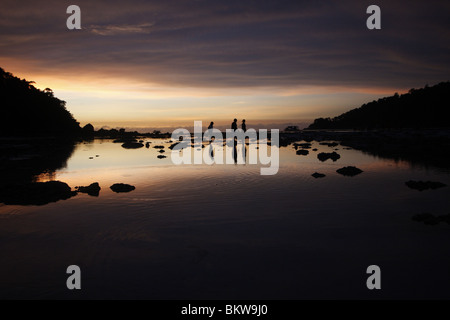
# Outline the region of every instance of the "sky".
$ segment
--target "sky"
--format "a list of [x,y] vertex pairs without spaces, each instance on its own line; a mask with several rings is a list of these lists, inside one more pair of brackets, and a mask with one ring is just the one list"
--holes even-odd
[[[83,126],[90,122],[96,127],[124,127],[134,129],[165,128],[192,125],[194,120],[201,120],[206,127],[212,120],[218,125],[227,125],[235,118],[247,120],[248,127],[259,126],[275,127],[287,124],[297,124],[303,127],[318,117],[334,116],[378,98],[450,80],[450,1],[335,1],[195,0],[63,1],[59,0],[39,1],[1,0],[0,5],[0,67],[22,78],[35,81],[38,88],[52,88],[57,97],[67,102],[67,108]],[[381,30],[369,30],[366,26],[367,6],[377,4],[381,10]],[[73,3],[81,8],[81,30],[67,30],[67,7]]]

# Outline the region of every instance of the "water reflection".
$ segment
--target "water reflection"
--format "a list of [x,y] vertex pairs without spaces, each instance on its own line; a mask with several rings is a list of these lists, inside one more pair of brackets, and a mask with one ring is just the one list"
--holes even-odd
[[67,161],[73,153],[75,141],[69,140],[46,139],[16,139],[2,141],[3,156],[0,161],[0,174],[1,178],[0,187],[0,202],[7,204],[38,205],[42,205],[62,199],[67,199],[75,195],[67,184],[58,182],[52,183],[44,183],[41,181],[53,181],[56,177],[56,171],[62,169],[67,165]]
[[[85,288],[80,294],[82,298],[220,299],[371,298],[361,279],[368,265],[376,263],[387,270],[385,281],[391,285],[384,287],[379,297],[419,298],[424,297],[449,298],[450,279],[444,276],[450,267],[450,258],[446,254],[450,242],[448,224],[442,221],[450,206],[449,187],[420,192],[406,187],[404,182],[409,180],[440,181],[450,185],[450,177],[443,171],[411,166],[409,162],[381,158],[336,146],[322,145],[312,140],[308,155],[297,155],[294,145],[280,148],[280,170],[273,176],[260,176],[260,165],[223,164],[173,165],[170,158],[169,141],[148,139],[150,148],[126,149],[108,139],[76,144],[72,155],[51,171],[46,166],[36,181],[58,180],[66,183],[73,189],[77,186],[88,186],[97,181],[101,190],[97,198],[84,192],[65,200],[43,206],[0,206],[0,249],[6,258],[0,267],[0,298],[39,298],[72,297],[65,287],[64,270],[71,264],[79,264],[89,277],[83,279]],[[353,177],[340,176],[335,170],[346,166],[356,166],[365,172]],[[115,193],[109,187],[117,182],[133,185],[136,189],[128,193]],[[431,227],[410,218],[421,213],[420,218],[438,217],[442,222]],[[330,159],[321,162],[317,157],[320,152],[338,152],[341,157],[334,162]],[[169,158],[158,159],[159,152],[153,145],[163,145]],[[326,176],[317,180],[310,175],[316,171]]]

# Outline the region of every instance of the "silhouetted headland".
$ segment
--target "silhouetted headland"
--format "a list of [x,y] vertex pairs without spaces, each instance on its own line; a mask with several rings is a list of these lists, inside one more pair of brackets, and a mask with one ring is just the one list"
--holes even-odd
[[397,160],[404,160],[416,164],[428,166],[450,167],[450,122],[448,121],[447,110],[450,103],[450,82],[443,82],[431,87],[427,86],[421,89],[412,89],[407,93],[401,95],[397,94],[364,104],[359,108],[354,109],[333,118],[318,118],[307,128],[301,131],[293,131],[288,128],[280,134],[280,146],[285,146],[298,141],[320,141],[329,146],[337,146],[338,143],[328,141],[337,141],[344,147],[349,147],[369,153],[374,155]]
[[450,123],[448,120],[448,107],[450,104],[450,82],[442,82],[431,87],[427,86],[420,89],[411,89],[408,93],[400,95],[396,93],[392,96],[383,98],[364,104],[360,108],[353,109],[338,116],[333,118],[318,118],[306,129],[355,129],[360,130],[402,128],[450,128]]

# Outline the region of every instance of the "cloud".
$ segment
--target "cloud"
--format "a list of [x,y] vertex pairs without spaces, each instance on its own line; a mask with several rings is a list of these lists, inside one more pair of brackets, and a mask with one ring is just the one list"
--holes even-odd
[[74,79],[78,78],[133,80],[149,87],[159,86],[191,88],[262,88],[266,87],[293,88],[308,86],[379,87],[411,87],[448,80],[450,72],[450,46],[446,40],[450,35],[450,4],[442,1],[409,1],[407,5],[400,1],[378,0],[382,11],[382,30],[370,31],[365,27],[366,4],[352,1],[317,1],[233,0],[155,1],[131,0],[125,3],[117,0],[105,1],[78,1],[82,14],[82,30],[71,32],[65,26],[67,3],[51,0],[39,4],[26,0],[20,3],[10,0],[4,0],[0,5],[0,63],[15,60],[18,66],[57,77]]
[[151,27],[155,24],[151,23],[144,23],[140,24],[108,25],[103,26],[97,25],[91,25],[85,28],[89,31],[95,34],[103,36],[109,36],[129,34],[146,34],[151,32]]

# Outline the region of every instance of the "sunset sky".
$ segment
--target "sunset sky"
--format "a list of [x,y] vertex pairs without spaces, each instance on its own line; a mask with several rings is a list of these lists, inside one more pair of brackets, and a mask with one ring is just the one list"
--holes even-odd
[[[266,123],[273,126],[278,123],[306,124],[319,116],[334,116],[364,103],[384,96],[450,80],[450,1],[293,1],[235,0],[103,1],[22,1],[2,0],[0,4],[0,67],[22,78],[35,81],[38,88],[52,88],[58,98],[67,101],[67,107],[82,125],[91,122],[96,127],[156,128],[192,124],[193,120],[213,121],[219,124],[229,124],[234,117],[247,119],[248,124]],[[82,30],[68,30],[66,26],[66,8],[72,4],[80,5]],[[376,3],[381,9],[381,30],[367,30],[366,25],[366,7]]]

